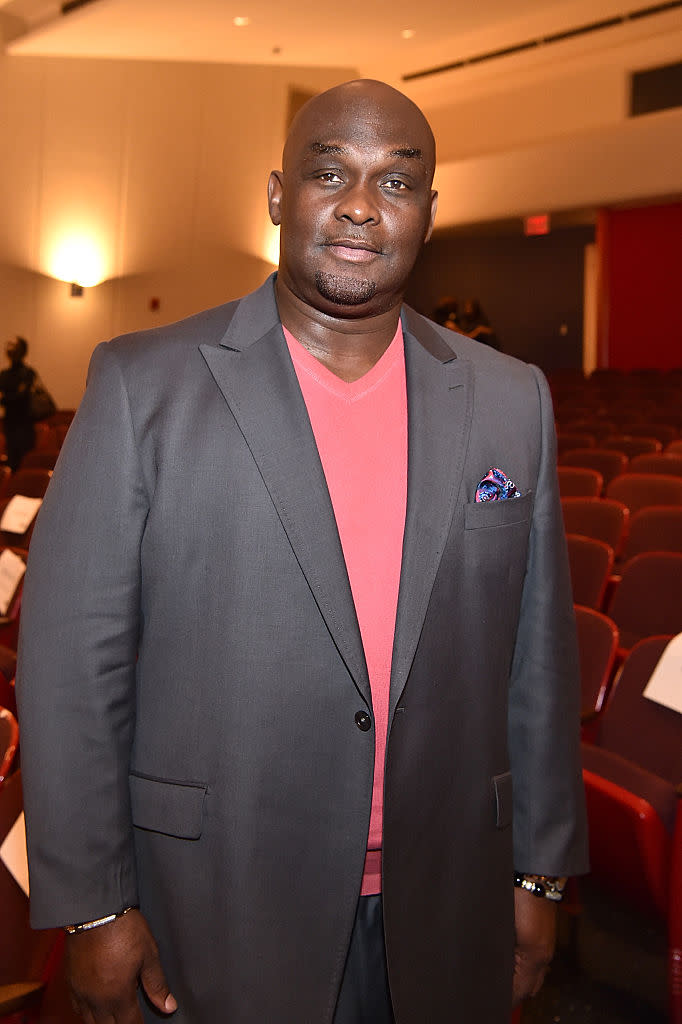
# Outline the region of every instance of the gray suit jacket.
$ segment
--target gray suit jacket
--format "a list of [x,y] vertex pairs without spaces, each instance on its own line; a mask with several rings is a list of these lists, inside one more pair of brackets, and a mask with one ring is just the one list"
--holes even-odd
[[[304,403],[284,341],[271,280],[251,296],[168,327],[118,339],[96,349],[86,393],[63,450],[33,535],[24,599],[18,688],[34,924],[39,927],[90,919],[138,902],[149,919],[180,1008],[175,1019],[188,1024],[328,1024],[332,1019],[362,875],[372,790],[374,735],[356,727],[355,712],[372,709],[367,670],[334,516]],[[385,789],[384,906],[390,979],[398,1024],[450,1022],[454,1005],[461,1019],[496,1024],[508,1018],[513,940],[512,869],[559,874],[581,872],[586,866],[581,784],[577,752],[578,693],[574,624],[556,479],[552,407],[540,372],[404,310],[409,429],[408,505],[392,671]],[[474,504],[476,484],[492,465],[505,470],[523,493],[514,501]]]

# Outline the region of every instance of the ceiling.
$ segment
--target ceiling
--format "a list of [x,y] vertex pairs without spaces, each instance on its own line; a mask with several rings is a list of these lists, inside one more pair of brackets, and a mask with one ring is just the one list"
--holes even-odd
[[[360,74],[399,82],[403,75],[587,24],[646,5],[647,0],[420,0],[392,0],[387,4],[353,0],[321,8],[307,0],[117,0],[91,0],[63,15],[58,0],[0,0],[0,18],[4,24],[7,53],[14,55],[67,56],[355,68]],[[248,19],[248,24],[235,26],[234,18]]]

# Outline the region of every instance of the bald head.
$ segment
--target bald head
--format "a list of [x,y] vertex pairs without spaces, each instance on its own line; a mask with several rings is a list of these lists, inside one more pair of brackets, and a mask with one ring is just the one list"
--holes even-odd
[[431,235],[438,197],[431,189],[435,160],[433,132],[418,107],[408,98],[383,82],[358,79],[331,89],[306,102],[295,118],[285,145],[282,171],[272,171],[269,184],[269,206],[272,222],[281,226],[278,288],[281,295],[285,288],[313,309],[338,317],[371,317],[390,309],[397,310],[410,272],[423,242]]
[[435,140],[428,122],[420,109],[407,96],[385,83],[369,79],[357,79],[334,87],[312,98],[300,109],[292,122],[283,152],[283,168],[285,172],[292,159],[298,158],[301,148],[311,144],[311,140],[341,131],[346,133],[347,142],[351,142],[362,133],[404,135],[404,152],[413,152],[412,158],[423,163],[430,186],[435,168]]

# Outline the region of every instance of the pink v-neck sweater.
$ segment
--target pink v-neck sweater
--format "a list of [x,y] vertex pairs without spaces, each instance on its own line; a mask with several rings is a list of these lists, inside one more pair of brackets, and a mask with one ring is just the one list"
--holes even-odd
[[384,767],[387,732],[390,674],[401,564],[407,493],[407,407],[403,337],[400,322],[392,343],[373,368],[356,382],[344,382],[308,352],[285,328],[284,333],[307,408],[333,506],[361,634],[370,681],[375,731],[375,767],[367,853],[361,893],[365,895],[381,892],[381,855]]

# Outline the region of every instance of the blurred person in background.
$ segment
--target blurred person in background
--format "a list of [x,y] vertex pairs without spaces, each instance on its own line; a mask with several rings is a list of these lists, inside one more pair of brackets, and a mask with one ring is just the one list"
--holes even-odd
[[468,299],[464,304],[461,315],[459,316],[457,330],[476,340],[499,350],[499,342],[492,328],[477,299]]
[[0,401],[4,409],[4,426],[8,464],[13,472],[18,468],[24,455],[33,448],[35,441],[35,432],[31,409],[31,393],[36,377],[35,371],[25,363],[28,350],[28,343],[23,337],[17,336],[7,342],[5,351],[11,365],[0,373]]
[[453,298],[449,297],[445,297],[440,299],[433,313],[433,320],[438,324],[454,331],[459,331],[458,320],[458,302]]

